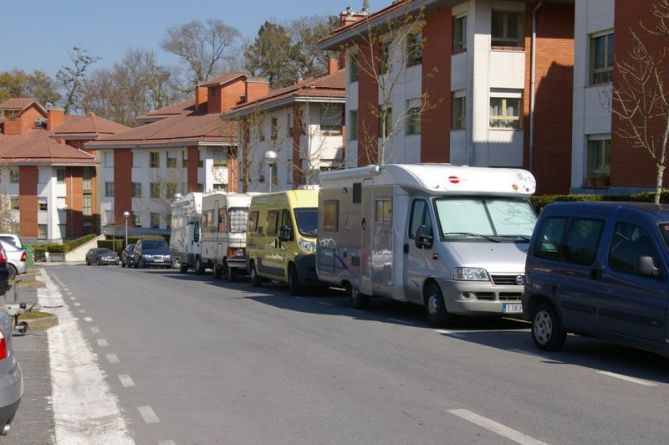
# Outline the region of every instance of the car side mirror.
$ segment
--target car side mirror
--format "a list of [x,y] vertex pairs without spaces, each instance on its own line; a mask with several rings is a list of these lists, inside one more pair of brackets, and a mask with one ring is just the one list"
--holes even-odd
[[293,237],[292,232],[292,228],[288,225],[284,225],[279,228],[279,232],[278,236],[279,240],[280,241],[284,242],[292,240]]
[[416,233],[416,237],[415,242],[416,247],[420,249],[423,248],[431,248],[433,244],[433,235],[432,230],[427,228],[425,225],[421,225],[418,229]]
[[654,277],[660,277],[660,268],[656,267],[653,259],[651,256],[639,256],[637,264],[637,269],[638,273],[645,276]]

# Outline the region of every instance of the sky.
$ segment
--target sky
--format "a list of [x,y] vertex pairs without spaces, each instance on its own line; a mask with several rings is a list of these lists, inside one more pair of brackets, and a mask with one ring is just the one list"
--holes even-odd
[[[283,22],[302,16],[325,15],[338,15],[347,5],[356,10],[361,9],[362,0],[249,0],[243,1],[213,0],[0,0],[0,72],[17,68],[29,72],[39,69],[54,77],[60,67],[69,63],[71,47],[76,46],[87,49],[90,55],[103,58],[92,68],[107,68],[122,59],[128,48],[142,48],[156,51],[160,64],[177,65],[177,59],[161,50],[160,43],[167,27],[196,20],[219,19],[239,30],[242,35],[251,38],[255,36],[261,24],[268,19]],[[388,0],[372,6],[379,10],[388,4]]]

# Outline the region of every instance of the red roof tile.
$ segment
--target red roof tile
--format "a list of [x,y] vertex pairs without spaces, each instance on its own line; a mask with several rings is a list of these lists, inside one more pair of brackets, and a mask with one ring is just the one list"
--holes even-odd
[[136,117],[136,120],[140,122],[152,122],[176,115],[194,113],[194,99],[189,99],[166,107],[164,107]]
[[242,72],[230,72],[214,78],[199,84],[198,86],[206,87],[223,85],[233,80],[235,80],[241,77],[246,77],[246,74]]
[[93,165],[97,163],[95,156],[65,144],[59,143],[51,137],[53,132],[42,129],[34,128],[22,135],[0,135],[0,162],[11,164],[88,164]]
[[22,111],[26,109],[32,105],[32,104],[36,104],[40,109],[46,113],[46,111],[42,105],[34,98],[9,98],[4,102],[0,104],[0,110],[10,110],[14,111],[17,110]]
[[79,116],[68,116],[64,123],[57,127],[53,133],[53,137],[65,139],[95,139],[99,137],[117,133],[129,130],[131,128],[126,126],[98,116],[94,113],[88,113],[87,115]]

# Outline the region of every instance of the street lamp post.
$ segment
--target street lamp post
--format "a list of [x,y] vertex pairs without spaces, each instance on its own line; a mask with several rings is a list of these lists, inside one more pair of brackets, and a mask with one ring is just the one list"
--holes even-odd
[[278,156],[276,152],[272,150],[269,150],[265,153],[264,158],[266,163],[268,164],[269,168],[269,192],[273,191],[272,190],[272,184],[273,178],[272,174],[273,170],[273,166],[276,164]]
[[123,216],[124,216],[125,228],[125,243],[124,248],[127,247],[128,243],[128,219],[130,216],[130,212],[128,211],[124,211]]

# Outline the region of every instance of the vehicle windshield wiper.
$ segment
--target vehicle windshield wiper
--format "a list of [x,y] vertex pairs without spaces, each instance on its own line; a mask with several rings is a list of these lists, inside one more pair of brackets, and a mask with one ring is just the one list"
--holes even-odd
[[493,242],[499,243],[500,241],[490,236],[469,232],[447,232],[449,233],[444,233],[443,236],[468,236],[486,239],[487,240]]
[[497,237],[504,238],[516,238],[520,239],[524,241],[528,241],[529,242],[531,238],[530,236],[518,234],[514,234],[516,235],[496,235]]

